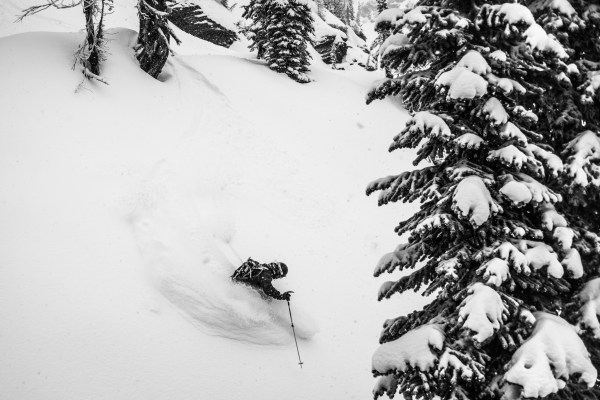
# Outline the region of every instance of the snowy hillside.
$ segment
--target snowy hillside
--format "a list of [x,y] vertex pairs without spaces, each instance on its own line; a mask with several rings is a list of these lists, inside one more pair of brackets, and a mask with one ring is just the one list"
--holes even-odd
[[[83,81],[80,73],[71,69],[74,51],[83,38],[81,13],[77,10],[49,11],[12,25],[21,2],[8,1],[0,9],[0,79],[2,89],[0,128],[0,222],[3,228],[0,240],[0,388],[5,399],[279,399],[362,399],[371,397],[370,361],[384,319],[411,310],[423,301],[409,295],[380,305],[375,301],[379,283],[371,274],[382,251],[397,244],[391,228],[412,210],[407,206],[379,208],[363,192],[369,180],[410,167],[411,156],[388,155],[387,146],[407,116],[398,106],[387,100],[365,106],[365,92],[380,75],[355,67],[335,72],[315,57],[308,85],[302,85],[272,71],[248,52],[243,41],[225,49],[181,33],[183,41],[158,82],[140,70],[133,55],[135,12],[130,2],[119,2],[109,20],[109,55],[102,72],[109,85]],[[299,368],[284,302],[267,304],[247,288],[231,284],[228,276],[249,256],[261,261],[283,261],[291,268],[287,278],[274,284],[279,290],[294,290],[292,304],[304,369]]]

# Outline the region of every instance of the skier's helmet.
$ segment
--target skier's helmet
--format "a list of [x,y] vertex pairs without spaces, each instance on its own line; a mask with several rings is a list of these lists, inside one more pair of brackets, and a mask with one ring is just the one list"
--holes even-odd
[[278,263],[281,271],[281,276],[284,277],[286,276],[288,272],[288,268],[286,264],[282,263]]
[[270,264],[271,269],[275,278],[279,278],[284,277],[287,275],[288,269],[287,265],[283,263],[279,262],[275,262]]

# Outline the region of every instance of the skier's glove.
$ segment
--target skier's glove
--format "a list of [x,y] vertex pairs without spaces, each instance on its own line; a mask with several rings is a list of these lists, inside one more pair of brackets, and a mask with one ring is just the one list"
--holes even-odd
[[289,301],[291,296],[291,293],[295,293],[292,291],[288,291],[282,294],[282,299],[287,300],[285,301]]

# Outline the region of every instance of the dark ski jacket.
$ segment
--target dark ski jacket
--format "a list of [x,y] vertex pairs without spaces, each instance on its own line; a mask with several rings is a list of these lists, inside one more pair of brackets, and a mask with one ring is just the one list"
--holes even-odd
[[272,298],[280,300],[289,300],[290,296],[289,292],[281,293],[272,285],[272,280],[284,277],[287,272],[287,266],[282,263],[276,263],[262,264],[250,259],[237,269],[231,277],[234,281],[243,283],[257,289],[265,295]]

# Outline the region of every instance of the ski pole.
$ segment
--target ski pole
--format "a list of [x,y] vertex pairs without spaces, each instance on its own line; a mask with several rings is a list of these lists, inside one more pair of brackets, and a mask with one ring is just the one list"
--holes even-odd
[[292,317],[290,302],[288,299],[287,301],[290,317],[291,325],[295,341],[297,351],[299,360],[299,364],[301,368],[303,363],[301,360],[299,350],[296,336],[295,331],[295,329]]

